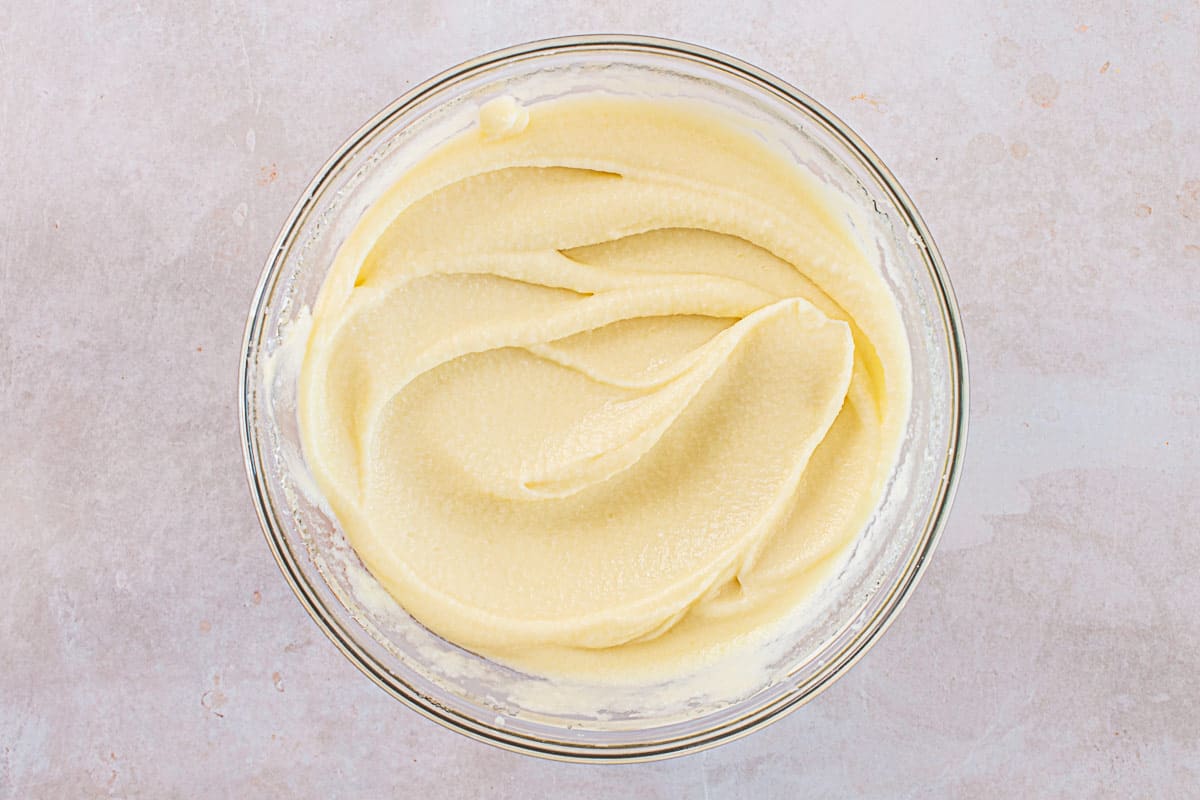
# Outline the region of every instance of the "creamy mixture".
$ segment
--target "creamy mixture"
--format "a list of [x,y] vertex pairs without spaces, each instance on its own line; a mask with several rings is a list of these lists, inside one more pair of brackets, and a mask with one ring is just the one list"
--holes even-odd
[[357,553],[389,593],[423,624],[454,643],[537,674],[623,674],[678,669],[731,648],[801,603],[866,525],[894,462],[910,404],[908,347],[894,298],[815,181],[749,134],[702,106],[595,96],[522,106],[505,97],[483,106],[478,127],[451,141],[404,174],[366,214],[341,249],[318,299],[300,377],[300,421],[306,460]]

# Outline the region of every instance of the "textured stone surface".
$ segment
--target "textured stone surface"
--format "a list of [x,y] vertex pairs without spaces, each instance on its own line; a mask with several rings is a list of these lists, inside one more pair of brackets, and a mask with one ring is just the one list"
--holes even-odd
[[[792,797],[1190,796],[1200,780],[1200,477],[1200,8],[1193,2],[1118,4],[943,4],[934,10],[753,3],[734,15],[728,3],[557,3],[425,3],[208,5],[179,3],[0,4],[0,548],[0,796],[487,796]],[[927,577],[887,636],[840,682],[802,711],[743,741],[683,760],[631,767],[586,767],[541,762],[481,746],[422,719],[378,691],[325,640],[287,589],[260,536],[245,486],[235,424],[238,343],[258,271],[290,206],[327,155],[366,118],[418,80],[478,52],[545,35],[614,30],[677,36],[728,51],[767,68],[821,99],[871,142],[917,200],[942,248],[960,297],[971,351],[973,402],[969,453],[957,507]]]

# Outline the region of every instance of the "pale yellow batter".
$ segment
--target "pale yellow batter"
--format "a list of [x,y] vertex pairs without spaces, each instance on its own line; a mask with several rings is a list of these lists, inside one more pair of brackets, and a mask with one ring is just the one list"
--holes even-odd
[[411,169],[368,211],[340,251],[319,297],[300,378],[300,418],[306,461],[354,547],[379,582],[418,620],[453,642],[535,673],[626,673],[673,669],[728,648],[794,607],[866,524],[893,465],[910,404],[908,347],[894,298],[812,179],[736,126],[697,106],[589,96],[522,107],[506,97],[484,106],[479,124]]

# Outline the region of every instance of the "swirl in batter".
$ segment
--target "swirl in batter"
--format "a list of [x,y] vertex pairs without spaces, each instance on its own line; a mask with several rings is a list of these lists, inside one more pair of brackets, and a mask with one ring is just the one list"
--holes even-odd
[[355,550],[388,592],[422,623],[452,642],[535,673],[646,669],[726,651],[761,626],[785,616],[865,527],[892,468],[909,410],[909,349],[893,296],[812,178],[729,121],[694,105],[592,96],[521,107],[506,97],[483,107],[480,126],[453,139],[409,170],[365,215],[340,251],[318,299],[301,374],[300,421],[306,460]]

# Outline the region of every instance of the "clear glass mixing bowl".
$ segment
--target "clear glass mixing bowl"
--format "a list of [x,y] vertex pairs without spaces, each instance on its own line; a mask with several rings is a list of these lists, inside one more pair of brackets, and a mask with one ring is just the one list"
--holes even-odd
[[[681,754],[735,739],[802,705],[847,670],[882,633],[912,591],[946,520],[962,459],[967,413],[965,349],[956,304],[939,253],[912,202],[877,156],[836,117],[802,92],[744,62],[690,44],[633,36],[584,36],[534,42],[479,57],[432,78],[400,98],[361,128],[326,163],[292,212],[266,265],[250,311],[240,373],[241,428],[248,479],[266,537],[289,584],[317,623],[350,660],[387,692],[428,717],[472,737],[516,751],[567,760],[633,761]],[[723,694],[716,675],[710,688],[664,706],[654,686],[609,690],[600,708],[595,693],[521,674],[450,644],[428,631],[395,604],[364,569],[312,485],[300,446],[296,413],[295,348],[306,317],[339,246],[361,215],[400,172],[445,139],[472,125],[480,103],[504,93],[528,103],[583,91],[693,99],[735,113],[827,185],[845,202],[853,229],[895,293],[908,334],[913,365],[913,404],[905,443],[884,499],[820,602],[770,656],[754,689]]]

